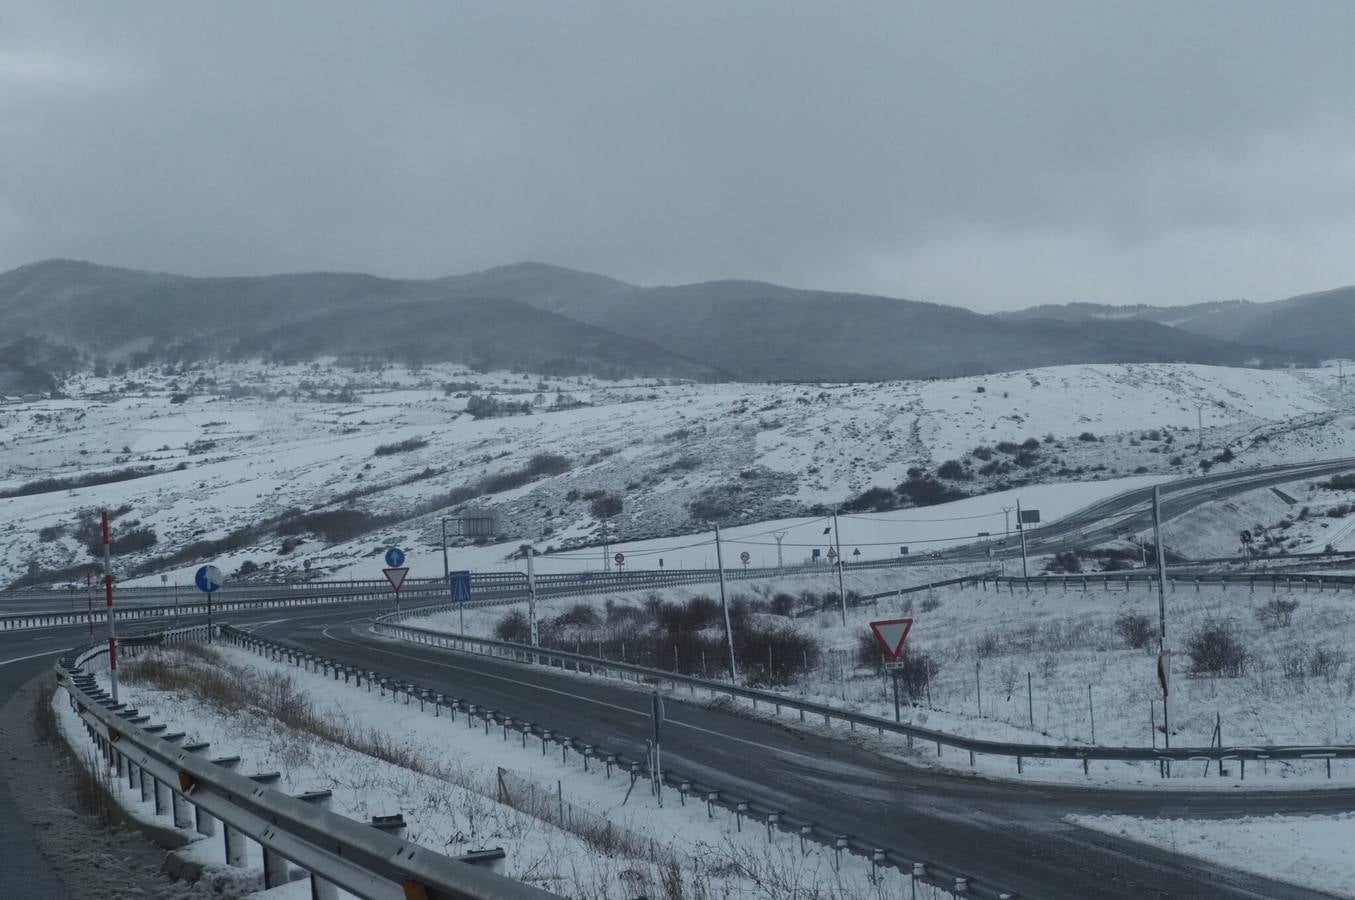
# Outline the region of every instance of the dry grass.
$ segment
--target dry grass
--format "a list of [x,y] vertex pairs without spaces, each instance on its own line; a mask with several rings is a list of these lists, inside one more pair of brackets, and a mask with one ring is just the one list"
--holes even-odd
[[60,747],[65,745],[53,704],[55,688],[51,683],[44,683],[38,690],[34,697],[32,716],[35,730],[39,738],[45,743]]
[[93,817],[101,826],[108,827],[122,822],[122,813],[113,797],[112,778],[109,768],[95,750],[87,750],[78,756],[74,748],[65,741],[54,706],[55,685],[43,684],[35,694],[32,712],[35,731],[41,740],[75,763],[72,767],[75,806],[82,812]]

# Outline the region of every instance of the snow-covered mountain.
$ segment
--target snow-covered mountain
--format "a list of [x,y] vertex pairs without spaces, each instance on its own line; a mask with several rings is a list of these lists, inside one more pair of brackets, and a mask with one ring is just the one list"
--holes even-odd
[[199,368],[136,370],[122,376],[79,375],[67,382],[68,399],[0,404],[0,583],[77,580],[92,561],[82,509],[114,508],[122,578],[188,569],[209,558],[265,578],[342,570],[391,544],[437,546],[440,516],[478,508],[494,512],[500,541],[531,540],[556,550],[592,542],[643,539],[811,513],[839,503],[864,514],[1031,484],[1197,473],[1202,466],[1231,466],[1355,454],[1355,422],[1339,392],[1336,369],[1270,371],[1178,365],[1093,365],[1050,368],[950,380],[829,385],[604,381],[503,373],[477,374],[455,367],[345,369],[328,363],[293,366],[241,363]]

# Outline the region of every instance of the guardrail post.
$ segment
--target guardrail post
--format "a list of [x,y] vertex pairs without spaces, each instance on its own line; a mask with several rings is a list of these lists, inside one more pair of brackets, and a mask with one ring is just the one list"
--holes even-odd
[[[194,804],[192,807],[195,831],[205,836],[213,836],[216,832],[216,820]],[[196,744],[185,746],[185,750],[196,755],[205,756],[210,745],[204,741]]]
[[[310,876],[311,884],[311,900],[338,900],[338,889],[336,885],[321,878],[312,872]],[[329,812],[332,804],[332,792],[328,790],[322,790],[296,795],[298,799],[318,807]]]

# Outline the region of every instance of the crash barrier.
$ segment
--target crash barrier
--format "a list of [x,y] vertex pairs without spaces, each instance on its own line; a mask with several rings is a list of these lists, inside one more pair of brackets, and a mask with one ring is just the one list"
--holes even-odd
[[[291,796],[269,786],[280,779],[279,773],[239,774],[239,757],[209,758],[207,743],[183,744],[184,733],[171,733],[124,703],[114,703],[90,671],[109,653],[106,645],[71,649],[58,660],[56,675],[109,770],[131,790],[139,790],[143,802],[154,800],[156,815],[171,816],[175,827],[209,837],[221,832],[228,866],[245,867],[248,840],[262,847],[265,889],[291,881],[290,863],[308,872],[312,898],[334,900],[339,889],[373,900],[401,900],[412,896],[432,900],[544,900],[558,896],[499,875],[475,865],[492,853],[457,860],[402,839],[380,822],[368,825],[328,811],[328,791]],[[194,626],[126,640],[119,647],[133,656],[145,648],[207,638],[207,626]]]
[[[586,771],[597,771],[601,776],[629,778],[633,790],[638,782],[653,779],[649,759],[636,759],[558,732],[545,724],[524,720],[508,711],[490,708],[401,678],[300,649],[226,625],[220,631],[223,641],[263,657],[328,677],[409,706],[417,705],[422,712],[498,736],[504,741],[519,740],[525,748],[530,740],[539,744],[542,754],[559,753],[562,763],[578,762]],[[798,839],[803,850],[809,841],[832,851],[837,862],[845,851],[869,861],[878,877],[891,868],[916,889],[928,888],[934,897],[972,897],[981,900],[1012,900],[1016,895],[943,865],[912,860],[895,851],[875,845],[740,796],[720,786],[689,777],[663,763],[661,785],[676,792],[679,804],[704,804],[710,818],[718,808],[735,817],[737,827],[764,827],[769,840],[788,834]],[[542,798],[523,797],[525,783],[504,776],[498,784],[504,799],[533,802]],[[564,806],[558,812],[559,821],[569,824],[579,813]]]
[[910,749],[915,741],[935,745],[939,757],[944,746],[967,753],[972,767],[978,754],[1012,759],[1019,775],[1028,759],[1050,759],[1080,761],[1086,774],[1090,761],[1115,761],[1129,763],[1158,763],[1161,777],[1167,777],[1171,762],[1210,761],[1239,761],[1241,777],[1245,781],[1246,761],[1279,760],[1326,761],[1326,774],[1331,779],[1331,759],[1355,759],[1355,745],[1259,745],[1224,747],[1187,747],[1171,748],[1038,744],[994,741],[955,735],[746,686],[543,647],[525,645],[406,625],[404,620],[427,612],[415,610],[373,618],[371,628],[375,634],[454,651],[479,654],[587,674],[658,685],[667,684],[673,691],[685,686],[694,696],[696,689],[750,701],[755,710],[760,702],[780,716],[783,709],[797,712],[802,723],[812,716],[827,725],[835,721],[844,723],[853,731],[859,728],[904,736]]

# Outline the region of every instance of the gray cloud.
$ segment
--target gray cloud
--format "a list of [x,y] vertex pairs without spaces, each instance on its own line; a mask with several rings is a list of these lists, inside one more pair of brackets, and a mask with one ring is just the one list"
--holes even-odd
[[1333,0],[1282,8],[1269,3],[786,4],[410,3],[388,8],[337,2],[250,3],[16,4],[0,16],[0,269],[52,255],[199,274],[338,269],[427,277],[534,258],[652,284],[738,276],[890,294],[990,309],[1073,300],[1173,303],[1238,296],[1262,299],[1355,281],[1355,124],[1349,103],[1355,6]]

